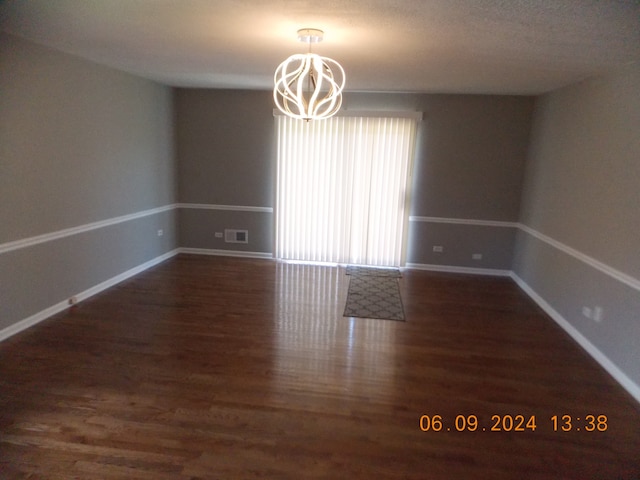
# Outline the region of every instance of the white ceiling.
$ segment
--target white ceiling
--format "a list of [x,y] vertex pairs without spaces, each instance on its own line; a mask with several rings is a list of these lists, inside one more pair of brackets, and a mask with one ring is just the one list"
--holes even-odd
[[290,54],[306,51],[306,46],[296,40],[296,30],[307,26],[325,30],[325,39],[313,51],[341,62],[347,74],[346,90],[462,93],[537,94],[640,60],[640,0],[193,0],[6,0],[0,3],[0,29],[39,43],[172,86],[271,89],[275,67]]

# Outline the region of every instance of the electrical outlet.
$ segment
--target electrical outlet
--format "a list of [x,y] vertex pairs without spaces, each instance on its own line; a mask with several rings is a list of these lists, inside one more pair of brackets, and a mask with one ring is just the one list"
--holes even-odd
[[215,235],[214,233],[215,238],[223,238],[223,233],[221,232],[215,232]]
[[602,307],[598,306],[593,307],[592,315],[592,319],[597,322],[601,322],[603,318],[603,311]]
[[595,321],[596,322],[600,322],[603,320],[603,316],[604,312],[602,306],[596,306],[592,307],[584,306],[582,308],[582,315],[587,318]]
[[158,229],[157,232],[157,236],[159,237],[163,236],[164,232],[163,229]]
[[472,259],[475,260],[481,260],[483,256],[479,253],[475,253],[473,254],[472,255]]
[[443,251],[443,246],[433,246],[433,252],[438,253],[442,253]]

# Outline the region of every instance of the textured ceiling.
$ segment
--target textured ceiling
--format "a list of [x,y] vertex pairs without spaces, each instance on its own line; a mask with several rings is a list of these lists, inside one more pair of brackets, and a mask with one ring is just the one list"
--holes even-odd
[[274,68],[290,54],[306,51],[306,46],[297,42],[295,32],[304,26],[324,29],[326,38],[313,51],[340,61],[347,73],[347,90],[462,93],[538,94],[640,60],[640,0],[323,0],[6,0],[0,3],[0,29],[39,43],[169,85],[228,88],[272,88]]

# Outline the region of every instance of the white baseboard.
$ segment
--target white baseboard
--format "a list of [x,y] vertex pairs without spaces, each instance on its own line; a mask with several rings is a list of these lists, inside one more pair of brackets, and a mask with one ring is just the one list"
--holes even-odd
[[511,276],[511,270],[492,269],[469,267],[464,267],[444,265],[429,264],[407,263],[404,268],[439,272],[468,274],[496,276]]
[[35,314],[9,326],[1,330],[0,331],[0,341],[3,341],[12,336],[35,325],[40,322],[70,307],[68,301],[62,301]]
[[202,255],[224,256],[231,257],[251,258],[270,259],[274,258],[272,253],[264,252],[239,251],[235,250],[211,249],[195,248],[182,247],[178,249],[178,253]]
[[[73,295],[78,303],[109,288],[154,266],[174,256],[178,253],[178,249],[175,249],[115,276],[88,289]],[[61,312],[70,307],[69,300],[64,300],[5,328],[0,331],[0,342],[54,315]]]
[[537,304],[595,360],[631,395],[640,403],[640,387],[621,370],[604,354],[585,337],[574,327],[558,312],[523,280],[515,273],[515,272],[511,272],[510,276],[523,291]]

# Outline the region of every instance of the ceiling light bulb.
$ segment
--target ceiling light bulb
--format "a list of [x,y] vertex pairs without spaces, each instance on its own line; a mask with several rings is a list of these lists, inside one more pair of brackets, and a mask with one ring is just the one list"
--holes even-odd
[[[275,71],[274,80],[274,101],[279,110],[290,117],[307,120],[328,118],[338,112],[342,103],[342,93],[345,83],[345,74],[343,69],[336,60],[310,53],[304,54],[294,54],[281,63]],[[297,34],[300,40],[310,44],[321,41],[323,32],[316,29],[300,29]]]

